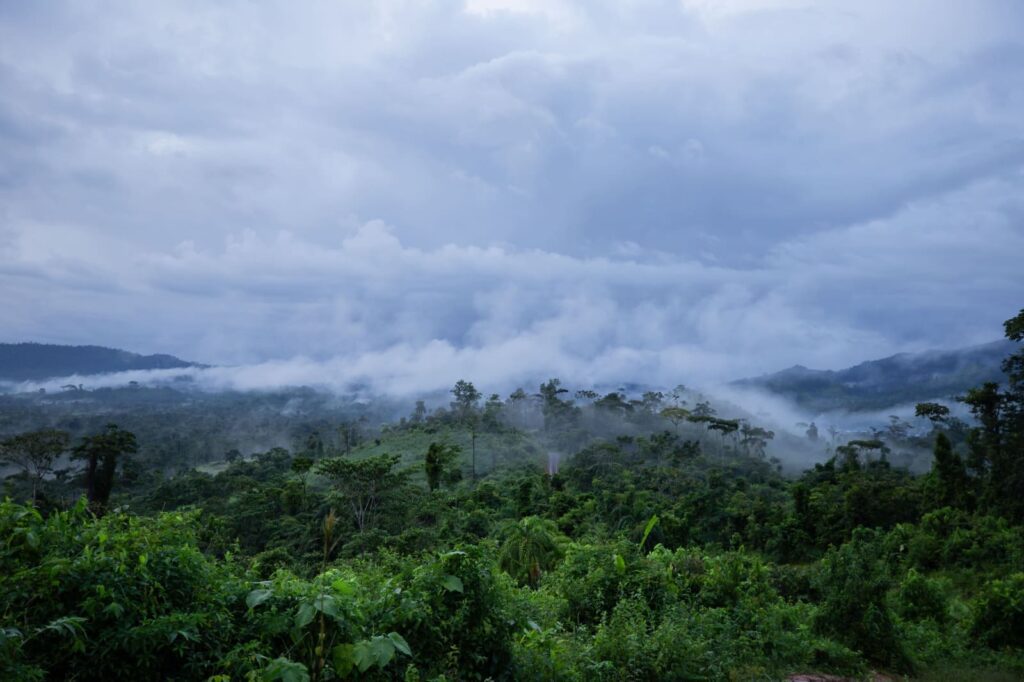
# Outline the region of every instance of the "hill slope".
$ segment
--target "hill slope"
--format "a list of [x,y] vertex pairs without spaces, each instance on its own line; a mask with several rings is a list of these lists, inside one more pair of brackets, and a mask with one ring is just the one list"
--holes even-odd
[[1003,377],[1000,366],[1003,359],[1012,352],[1014,345],[1008,341],[997,342],[951,351],[929,351],[921,353],[903,353],[882,359],[864,362],[843,370],[814,370],[798,365],[773,374],[735,381],[733,385],[746,388],[758,388],[785,397],[810,410],[825,411],[840,409],[856,410],[879,409],[910,402],[948,398],[986,381],[1001,381]]
[[96,346],[72,346],[32,343],[12,344],[0,344],[0,378],[12,381],[40,380],[77,374],[87,375],[129,370],[168,369],[199,366],[167,354],[142,355],[122,350]]

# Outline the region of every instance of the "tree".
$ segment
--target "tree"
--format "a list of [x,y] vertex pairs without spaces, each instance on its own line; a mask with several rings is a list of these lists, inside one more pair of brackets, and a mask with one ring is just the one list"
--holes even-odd
[[695,417],[713,417],[717,412],[710,404],[708,401],[699,401],[694,408],[692,412]]
[[26,478],[32,482],[31,501],[35,504],[38,489],[46,475],[53,471],[53,462],[68,449],[69,437],[67,432],[51,429],[44,429],[14,436],[0,442],[0,460],[19,467]]
[[684,408],[676,406],[671,406],[661,410],[660,415],[667,420],[672,423],[676,434],[678,435],[679,424],[685,421],[690,416],[690,412]]
[[837,548],[830,549],[823,559],[813,581],[822,596],[815,620],[815,629],[861,652],[869,659],[898,670],[908,671],[912,666],[903,646],[884,596],[892,583],[885,569],[877,543],[877,534],[867,529],[859,528],[854,533],[851,541]]
[[498,394],[491,394],[484,406],[483,410],[482,421],[485,429],[492,431],[498,431],[501,426],[501,415],[505,405]]
[[451,391],[454,397],[451,407],[457,418],[461,420],[474,413],[482,396],[481,392],[470,382],[459,379]]
[[513,424],[520,428],[525,428],[528,424],[528,411],[530,403],[530,396],[520,387],[510,394],[507,400],[507,404],[509,408],[509,414]]
[[303,504],[305,504],[307,492],[308,475],[314,464],[314,460],[310,457],[304,456],[297,456],[292,460],[291,467],[292,472],[298,476],[302,485],[302,498]]
[[305,444],[305,449],[311,458],[319,458],[323,456],[324,452],[324,444],[319,432],[320,431],[313,430],[307,437]]
[[414,411],[410,417],[410,421],[415,424],[419,424],[426,420],[427,412],[424,400],[417,400],[415,404]]
[[374,515],[383,496],[397,487],[403,482],[404,476],[394,473],[393,469],[400,459],[397,455],[384,454],[360,460],[352,460],[341,458],[333,458],[321,460],[316,467],[316,472],[330,479],[334,488],[348,505],[358,532],[362,532],[372,525]]
[[897,415],[890,415],[889,420],[889,424],[886,431],[891,443],[899,443],[906,440],[912,426]]
[[749,456],[755,456],[763,459],[766,455],[766,449],[768,442],[773,439],[775,435],[773,431],[743,423],[741,426],[741,433],[743,437],[741,442]]
[[82,442],[74,449],[74,457],[86,461],[85,482],[90,507],[99,515],[104,512],[111,493],[117,465],[121,457],[138,452],[138,445],[134,434],[111,423],[107,425],[105,430],[101,433],[83,438]]
[[471,464],[473,480],[477,479],[476,456],[476,439],[479,420],[478,404],[482,395],[471,382],[459,379],[451,391],[456,399],[450,404],[456,420],[470,431],[471,443]]
[[343,454],[349,454],[353,448],[357,446],[360,440],[359,425],[359,421],[348,421],[343,423],[338,427],[339,439],[339,444]]
[[429,490],[432,492],[438,488],[446,471],[457,458],[459,453],[458,447],[450,445],[431,442],[425,456],[424,464]]
[[626,400],[624,395],[618,392],[611,392],[601,398],[594,403],[595,407],[620,416],[625,416],[626,413],[633,411],[633,406]]
[[560,379],[552,378],[547,382],[540,385],[538,396],[541,400],[542,411],[544,418],[544,425],[546,430],[552,430],[556,429],[567,412],[571,410],[571,402],[559,398],[560,394],[568,393],[568,389],[562,388]]
[[937,433],[934,448],[934,459],[930,482],[933,492],[933,500],[936,507],[949,506],[955,507],[961,505],[966,492],[967,478],[963,461],[953,450],[952,445],[946,434],[941,431]]
[[[997,383],[988,382],[957,399],[968,405],[979,425],[968,432],[967,441],[969,448],[967,464],[978,483],[981,503],[983,507],[1017,520],[1024,519],[1024,496],[1020,492],[1024,487],[1024,347],[1006,357],[1001,367],[1007,375],[1006,389],[1002,391]],[[1024,341],[1024,309],[1019,314],[1004,323],[1005,334],[1008,340],[1019,342]]]
[[916,404],[915,411],[915,416],[927,418],[934,426],[944,423],[948,418],[951,410],[946,406],[938,403],[930,402],[924,402]]
[[968,405],[973,415],[980,425],[969,432],[968,439],[970,450],[968,465],[976,475],[983,479],[987,476],[993,462],[1000,459],[1003,443],[1003,416],[1004,398],[996,382],[986,382],[982,386],[969,390],[967,394],[958,399]]
[[657,413],[664,401],[665,397],[662,392],[648,391],[643,393],[641,401],[641,405],[644,410],[653,414]]
[[867,459],[866,452],[878,450],[880,459],[884,461],[890,449],[879,439],[864,439],[862,440],[852,440],[846,444],[836,448],[837,455],[841,457],[841,461],[844,468],[849,470],[860,469],[862,465],[861,458],[861,453],[865,451],[865,459]]
[[564,556],[564,539],[558,531],[553,521],[533,516],[528,516],[506,528],[505,537],[499,552],[499,564],[503,570],[522,584],[526,584],[536,587],[543,573],[553,568]]
[[726,436],[736,432],[740,426],[739,420],[735,420],[716,418],[712,418],[708,424],[708,429],[718,431],[720,434],[721,453],[724,458],[725,447],[724,442]]

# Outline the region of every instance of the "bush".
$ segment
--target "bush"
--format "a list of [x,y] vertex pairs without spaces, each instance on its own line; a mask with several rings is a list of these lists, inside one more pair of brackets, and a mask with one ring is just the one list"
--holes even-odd
[[912,620],[930,619],[940,624],[946,621],[947,615],[947,605],[945,595],[937,582],[922,575],[912,568],[901,583],[896,600],[897,609],[902,617]]
[[879,557],[880,549],[875,530],[857,529],[850,542],[830,550],[822,560],[816,586],[823,598],[815,621],[817,630],[860,652],[871,661],[902,671],[909,671],[912,667],[909,658],[904,650],[895,624],[885,603],[885,595],[891,582]]
[[1024,573],[1015,573],[1005,580],[994,580],[986,583],[976,602],[971,630],[973,637],[991,647],[1024,647]]

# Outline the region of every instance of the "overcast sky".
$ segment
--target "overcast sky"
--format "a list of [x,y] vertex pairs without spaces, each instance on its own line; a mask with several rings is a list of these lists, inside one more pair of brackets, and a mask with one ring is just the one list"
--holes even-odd
[[393,373],[417,390],[465,378],[497,382],[543,373],[606,381],[692,382],[734,378],[792,366],[839,367],[901,351],[957,347],[1000,338],[1001,322],[1024,306],[1024,9],[1021,1],[707,0],[581,2],[490,0],[422,2],[0,2],[0,340],[108,345],[208,362],[306,368],[300,378],[331,370],[353,378]]

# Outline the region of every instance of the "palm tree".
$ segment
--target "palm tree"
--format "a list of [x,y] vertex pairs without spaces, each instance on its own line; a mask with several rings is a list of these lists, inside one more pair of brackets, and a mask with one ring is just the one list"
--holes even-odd
[[528,516],[508,526],[505,532],[505,538],[500,548],[499,561],[501,568],[520,583],[536,587],[543,573],[552,569],[563,557],[566,540],[552,521],[534,516]]

